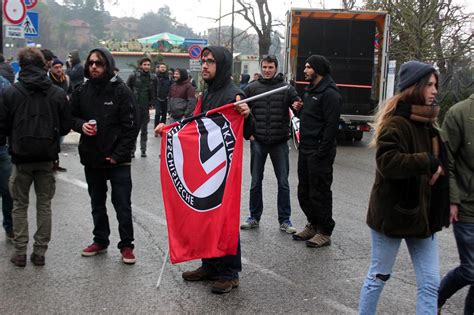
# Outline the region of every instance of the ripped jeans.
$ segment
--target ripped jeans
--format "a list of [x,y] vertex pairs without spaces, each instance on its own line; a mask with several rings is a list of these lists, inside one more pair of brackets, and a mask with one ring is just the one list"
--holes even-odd
[[[440,283],[438,250],[436,234],[431,237],[423,239],[413,238],[407,238],[405,239],[416,275],[417,291],[416,310],[416,314],[437,314],[437,302],[439,283]],[[371,261],[368,273],[360,293],[359,310],[359,314],[375,314],[378,301],[383,288],[385,284],[391,276],[392,270],[402,239],[400,238],[391,238],[371,229],[372,242],[371,257]]]

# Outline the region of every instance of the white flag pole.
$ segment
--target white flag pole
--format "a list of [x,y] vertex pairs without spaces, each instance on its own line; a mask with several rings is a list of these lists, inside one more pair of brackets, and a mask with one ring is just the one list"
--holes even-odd
[[286,90],[290,88],[290,85],[286,85],[269,91],[250,97],[245,99],[234,103],[234,105],[239,105],[243,103],[249,102],[260,98],[274,94],[278,92]]
[[156,288],[158,289],[161,283],[163,274],[164,272],[165,267],[169,257],[169,247],[168,245],[163,261],[162,267],[160,272],[159,277],[156,284]]

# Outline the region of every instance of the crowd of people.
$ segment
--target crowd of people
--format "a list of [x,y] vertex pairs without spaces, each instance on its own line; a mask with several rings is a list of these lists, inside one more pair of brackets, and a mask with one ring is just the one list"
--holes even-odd
[[[278,59],[270,54],[261,57],[259,74],[250,82],[250,75],[241,75],[240,89],[232,80],[232,55],[224,47],[210,46],[203,49],[201,57],[201,74],[206,86],[197,108],[195,87],[186,69],[174,69],[171,78],[166,64],[158,63],[154,74],[150,58],[140,59],[137,70],[124,82],[117,74],[113,55],[104,48],[92,49],[82,65],[76,50],[69,55],[66,73],[62,63],[51,51],[25,47],[19,53],[20,72],[16,83],[0,60],[0,186],[6,235],[16,246],[11,262],[19,267],[25,267],[27,246],[29,240],[27,215],[29,189],[34,184],[37,201],[37,227],[30,261],[42,267],[51,234],[51,203],[55,190],[54,170],[62,170],[59,164],[60,139],[72,129],[82,135],[78,147],[91,201],[93,224],[93,242],[80,252],[83,257],[92,257],[108,250],[110,230],[106,207],[107,181],[111,184],[111,198],[118,218],[120,239],[118,246],[125,264],[135,264],[131,195],[132,191],[131,162],[134,157],[139,133],[141,157],[147,157],[147,138],[151,107],[155,107],[154,132],[159,137],[166,124],[287,85],[278,69]],[[438,76],[434,66],[418,61],[409,61],[400,66],[398,92],[386,102],[377,115],[372,145],[376,150],[375,180],[368,205],[367,223],[371,232],[372,248],[369,270],[360,293],[359,310],[361,314],[374,314],[383,288],[392,275],[392,268],[402,240],[407,244],[417,279],[416,314],[435,314],[453,294],[466,285],[470,286],[465,305],[465,314],[474,313],[474,247],[474,123],[474,95],[450,108],[440,130],[437,125],[439,107],[436,102]],[[266,160],[270,156],[278,185],[277,204],[278,228],[312,248],[330,246],[335,223],[332,206],[333,165],[336,157],[336,138],[343,99],[331,74],[331,64],[324,56],[312,55],[305,62],[304,75],[308,85],[302,98],[293,87],[264,98],[241,104],[235,108],[244,118],[244,137],[250,141],[251,181],[248,218],[240,226],[241,230],[258,229],[263,211],[262,182]],[[185,281],[215,280],[211,288],[212,293],[227,293],[238,286],[242,267],[240,241],[236,255],[203,259],[200,268],[181,274]],[[291,223],[289,177],[289,111],[294,111],[300,119],[300,143],[298,157],[298,201],[308,223],[299,232]],[[461,263],[440,281],[437,232],[452,223]]]

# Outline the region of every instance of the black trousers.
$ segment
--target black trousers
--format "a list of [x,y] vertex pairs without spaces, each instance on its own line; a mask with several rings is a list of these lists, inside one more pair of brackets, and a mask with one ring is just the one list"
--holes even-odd
[[239,273],[242,269],[241,262],[241,257],[240,238],[238,242],[238,247],[236,255],[230,255],[222,257],[216,258],[212,258],[202,259],[202,267],[208,272],[217,275],[221,279],[230,280],[239,278]]
[[134,241],[133,230],[131,200],[132,183],[131,176],[131,165],[124,165],[111,168],[95,168],[85,167],[85,175],[91,200],[92,214],[94,225],[93,233],[94,237],[94,242],[105,246],[109,246],[109,241],[110,229],[106,206],[107,192],[107,181],[110,180],[111,186],[111,195],[112,203],[115,209],[119,227],[120,241],[117,248],[130,247],[134,248],[132,242]]
[[310,223],[322,234],[330,236],[335,226],[335,222],[332,217],[332,194],[331,187],[333,179],[333,169],[332,165],[334,161],[335,153],[334,149],[334,154],[321,160],[316,157],[316,153],[312,152],[304,153],[300,151],[298,161],[298,198],[300,206],[305,214],[309,223]]

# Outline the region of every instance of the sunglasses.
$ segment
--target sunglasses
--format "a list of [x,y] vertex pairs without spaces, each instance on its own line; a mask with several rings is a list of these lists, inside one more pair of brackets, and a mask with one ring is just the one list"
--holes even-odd
[[216,64],[216,60],[209,58],[205,59],[201,59],[200,61],[200,64],[203,65],[204,63],[208,66]]
[[94,64],[98,67],[102,67],[104,66],[104,62],[103,62],[99,60],[89,60],[88,62],[88,66],[90,66],[90,67],[94,65]]

